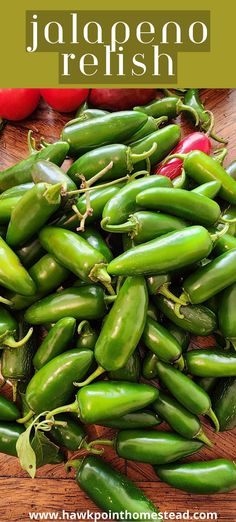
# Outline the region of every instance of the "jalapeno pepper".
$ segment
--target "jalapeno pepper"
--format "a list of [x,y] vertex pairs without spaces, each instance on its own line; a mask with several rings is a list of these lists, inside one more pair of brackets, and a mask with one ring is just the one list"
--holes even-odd
[[171,279],[170,274],[159,274],[161,275],[151,276],[147,278],[147,284],[149,295],[157,295],[162,287],[165,286],[168,288],[169,283],[170,285]]
[[236,353],[234,352],[219,350],[207,350],[202,349],[198,350],[192,350],[186,353],[185,356],[186,364],[189,371],[192,375],[203,377],[227,377],[236,376]]
[[130,460],[134,460],[140,462],[159,465],[169,463],[192,454],[198,451],[203,446],[202,442],[195,440],[188,440],[177,434],[173,433],[151,430],[125,430],[119,432],[114,440],[96,440],[88,445],[91,447],[96,444],[107,445],[113,445],[119,457]]
[[211,400],[207,393],[188,377],[172,366],[158,360],[157,365],[156,364],[159,379],[177,400],[179,402],[188,410],[195,415],[208,415],[213,422],[217,432],[219,428],[219,423],[212,409]]
[[52,294],[34,304],[25,312],[25,320],[31,324],[44,324],[51,321],[53,323],[65,317],[73,317],[80,320],[86,319],[98,319],[104,316],[106,312],[106,297],[102,288],[95,285],[85,285],[85,286],[69,288],[58,293]]
[[203,430],[200,422],[197,416],[191,413],[178,402],[170,396],[160,391],[158,399],[153,403],[153,407],[154,411],[170,425],[173,430],[181,435],[187,439],[193,439],[195,438],[201,441],[210,446],[213,444],[209,440]]
[[219,421],[220,427],[220,431],[224,431],[231,430],[236,427],[236,380],[233,376],[233,378],[224,379],[220,379],[213,393],[213,403],[216,414]]
[[[179,143],[173,150],[171,154],[181,153],[181,154],[190,152],[193,150],[200,150],[208,155],[210,154],[211,148],[211,143],[209,137],[205,134],[199,132],[195,132],[188,135],[182,139]],[[176,158],[172,158],[166,162],[162,165],[156,167],[154,171],[157,174],[166,176],[173,180],[181,175],[183,164],[183,160]]]
[[[34,374],[27,387],[26,392],[26,401],[32,413],[32,417],[34,413],[38,414],[63,405],[67,402],[73,393],[73,381],[84,376],[87,372],[92,362],[93,356],[93,352],[88,350],[80,351],[74,349],[59,355],[50,361]],[[18,422],[24,423],[24,419],[18,419]]]
[[138,382],[140,377],[141,368],[141,364],[140,357],[137,351],[135,351],[129,358],[125,365],[121,368],[117,370],[110,371],[108,375],[109,379],[116,381]]
[[0,284],[6,288],[18,292],[23,295],[29,296],[30,295],[34,295],[36,291],[36,287],[34,282],[28,273],[25,269],[21,264],[19,259],[16,255],[0,236],[0,255],[1,259],[0,272]]
[[[87,104],[82,110],[79,109],[76,113],[76,117],[75,119],[83,118],[84,119],[91,119],[106,115],[107,114],[110,112],[102,109],[94,108],[89,108]],[[71,124],[71,122],[74,122],[74,120],[70,120],[66,125],[67,126]]]
[[13,456],[17,456],[16,445],[16,443],[19,437],[25,430],[26,429],[22,426],[18,425],[15,423],[6,422],[2,422],[0,425],[0,452],[4,453],[5,454]]
[[17,393],[18,385],[22,383],[25,385],[30,379],[32,375],[33,367],[33,358],[35,351],[35,340],[33,335],[25,341],[25,337],[27,333],[27,326],[21,317],[19,317],[18,329],[19,335],[19,341],[23,340],[24,344],[16,349],[14,348],[8,348],[3,350],[1,362],[1,372],[4,379],[11,382],[13,391],[13,400],[16,401],[17,397]]
[[161,187],[159,186],[171,187],[171,183],[168,179],[161,176],[149,176],[143,178],[134,180],[126,185],[113,197],[109,199],[103,210],[101,226],[106,230],[108,225],[118,225],[125,222],[129,218],[130,214],[132,214],[138,210],[138,206],[136,203],[136,198],[140,191],[145,190],[152,187]]
[[146,355],[143,361],[142,370],[142,374],[145,379],[150,380],[151,380],[156,378],[158,374],[157,373],[156,364],[158,360],[158,358],[153,352],[149,351]]
[[17,348],[23,346],[28,340],[34,331],[31,327],[28,332],[21,340],[17,341],[15,340],[14,336],[18,329],[18,324],[16,320],[4,307],[0,306],[0,347],[7,346],[11,348]]
[[221,185],[220,181],[216,180],[215,180],[201,185],[192,190],[192,192],[205,196],[213,200],[218,193],[221,187]]
[[110,262],[107,269],[109,274],[116,275],[148,275],[165,274],[171,271],[182,268],[198,261],[208,256],[212,249],[213,245],[211,238],[207,230],[200,226],[192,226],[179,231],[170,233],[143,244],[136,246],[125,252]]
[[236,249],[236,238],[227,233],[226,233],[216,241],[214,249],[214,255],[215,253],[218,257],[221,254],[228,252],[229,250]]
[[33,182],[23,184],[14,186],[1,193],[0,197],[0,201],[2,201],[6,199],[10,199],[23,196],[26,192],[32,188],[33,188],[34,184]]
[[218,313],[219,325],[220,330],[224,337],[230,341],[233,345],[236,350],[236,320],[235,316],[236,294],[236,282],[234,284],[225,289],[219,301]]
[[95,330],[91,325],[89,321],[85,320],[80,322],[77,330],[78,336],[76,344],[76,348],[81,349],[88,349],[93,351],[95,347],[98,336],[97,332]]
[[188,301],[194,304],[202,303],[211,297],[217,294],[236,281],[235,262],[236,264],[236,249],[226,252],[198,270],[186,278],[183,284],[183,289]]
[[155,118],[151,116],[148,116],[148,119],[141,129],[140,129],[131,136],[130,136],[126,142],[126,144],[130,144],[144,138],[150,134],[154,132],[160,127],[162,123],[166,122],[168,119],[168,117],[164,115],[165,116],[160,116],[159,118]]
[[0,224],[8,224],[10,220],[11,216],[11,215],[17,204],[20,201],[21,197],[15,197],[11,198],[7,198],[2,200],[0,198]]
[[57,417],[57,420],[64,423],[66,425],[53,425],[49,433],[50,437],[58,444],[66,448],[71,451],[77,451],[81,445],[86,436],[86,433],[82,424],[78,421],[73,420],[69,415],[62,415],[62,414]]
[[59,183],[62,184],[64,189],[70,191],[74,190],[77,188],[75,184],[71,178],[66,174],[58,166],[51,162],[44,160],[36,161],[33,166],[32,173],[32,178],[35,183],[40,183],[42,182],[54,185]]
[[106,259],[100,252],[93,247],[81,236],[70,231],[58,227],[47,227],[42,229],[39,235],[40,240],[44,248],[56,258],[56,260],[66,268],[86,282],[93,281],[103,283],[112,293],[111,279],[106,270]]
[[161,360],[172,363],[176,364],[180,369],[183,369],[184,365],[182,354],[182,350],[180,345],[176,339],[160,324],[149,317],[147,317],[145,327],[143,332],[142,339],[143,343]]
[[[165,127],[154,132],[150,134],[146,137],[131,144],[132,153],[141,154],[150,149],[156,142],[157,146],[155,151],[150,157],[150,164],[155,165],[164,159],[171,151],[175,147],[179,141],[181,136],[180,127],[177,125],[169,125]],[[146,161],[140,161],[135,166],[135,171],[141,170],[146,167]]]
[[24,267],[28,268],[30,267],[40,259],[44,254],[45,253],[38,238],[39,237],[36,237],[25,243],[21,248],[16,250],[16,252],[20,260],[24,266]]
[[111,225],[104,220],[101,225],[108,231],[114,233],[129,233],[130,237],[134,240],[135,244],[144,243],[169,232],[183,229],[187,226],[185,221],[166,214],[144,211],[139,211],[130,215],[127,222],[116,225]]
[[206,183],[217,180],[221,182],[221,188],[219,194],[222,198],[231,203],[236,204],[236,183],[234,179],[230,177],[224,169],[219,162],[215,161],[213,157],[207,155],[203,152],[196,150],[186,155],[181,154],[174,156],[183,160],[183,166],[185,170],[187,175],[194,180],[198,184]]
[[101,146],[113,143],[121,143],[125,141],[145,124],[148,116],[134,111],[119,111],[121,112],[109,113],[98,118],[77,122],[68,126],[64,127],[61,137],[62,140],[68,142],[70,155],[77,157],[86,152],[97,148]]
[[196,120],[196,124],[198,124],[198,116],[196,112],[193,108],[188,105],[184,104],[179,96],[167,96],[153,101],[146,105],[142,106],[136,106],[133,110],[145,113],[146,114],[155,118],[162,116],[166,116],[169,119],[173,119],[177,117],[182,111],[188,111],[194,116]]
[[213,461],[198,462],[178,463],[160,467],[155,467],[156,472],[161,479],[162,480],[175,488],[184,490],[190,493],[206,495],[206,494],[223,493],[234,490],[236,487],[236,467],[233,461],[223,459],[211,460]]
[[11,301],[11,307],[15,310],[22,310],[28,307],[40,299],[59,287],[67,278],[69,274],[68,270],[61,265],[50,254],[46,254],[41,258],[29,269],[29,273],[36,285],[37,289],[36,293],[32,296],[23,296],[19,294],[11,292],[7,295]]
[[86,226],[86,230],[82,233],[82,237],[84,237],[89,244],[97,250],[103,255],[107,262],[109,262],[113,259],[113,255],[108,245],[105,240],[102,236],[95,228],[91,228]]
[[215,133],[213,128],[214,124],[214,117],[212,112],[208,110],[205,110],[204,106],[201,101],[199,95],[199,89],[188,89],[184,96],[184,103],[190,108],[196,112],[198,116],[200,129],[204,131],[204,132],[208,132],[211,137],[217,141],[227,143],[227,141],[222,138],[218,137]]
[[71,317],[66,317],[58,321],[51,329],[48,334],[44,339],[42,343],[38,349],[34,357],[33,362],[35,369],[38,370],[52,359],[58,355],[65,351],[68,345],[72,339],[75,332],[76,320]]
[[236,180],[236,160],[233,160],[225,169],[225,170],[228,174],[229,175],[234,179]]
[[[79,387],[87,384],[105,371],[115,371],[123,368],[136,348],[139,342],[145,326],[147,312],[148,298],[145,279],[141,277],[132,277],[127,278],[120,290],[116,299],[106,319],[99,336],[95,348],[95,358],[98,364],[98,367],[93,374],[82,383],[78,383]],[[137,325],[133,328],[134,323]]]
[[170,333],[174,336],[180,345],[182,349],[182,353],[186,351],[189,345],[190,340],[190,336],[188,332],[173,323],[173,322],[165,320],[164,325],[169,332]]
[[154,150],[153,144],[140,153],[136,154],[132,152],[131,148],[123,144],[115,143],[113,144],[97,148],[86,153],[79,157],[71,166],[67,172],[68,176],[78,183],[80,180],[79,176],[82,175],[88,180],[90,179],[103,169],[111,162],[113,163],[112,167],[102,176],[102,181],[109,180],[115,180],[129,174],[133,171],[135,164],[149,157]]
[[1,394],[0,399],[0,419],[1,423],[3,421],[12,422],[16,421],[20,414],[18,409],[15,404],[3,396]]
[[69,144],[63,141],[59,141],[55,143],[47,146],[39,151],[35,151],[25,160],[21,161],[15,165],[1,172],[0,183],[0,193],[12,187],[30,182],[32,182],[32,177],[31,175],[33,166],[35,161],[42,160],[47,160],[59,166],[63,163],[64,159],[65,159],[69,149]]
[[100,508],[110,513],[124,512],[126,510],[131,514],[135,513],[136,518],[139,513],[141,518],[143,513],[153,515],[157,515],[158,511],[154,505],[134,483],[97,456],[91,455],[85,458],[80,464],[76,476],[76,481],[79,486],[95,503]]
[[[150,188],[139,192],[136,197],[136,201],[138,205],[144,208],[161,211],[189,220],[190,222],[205,226],[213,225],[219,221],[221,214],[220,206],[214,201],[204,196],[197,193],[191,192],[182,189]],[[201,208],[201,212],[199,212],[199,208]]]
[[174,323],[174,324],[195,335],[199,335],[203,336],[208,335],[216,331],[217,327],[217,319],[215,313],[211,310],[205,306],[201,305],[193,305],[181,306],[180,309],[181,317],[178,317],[175,312],[175,304],[169,299],[163,296],[159,295],[154,297],[155,304],[157,305],[158,309],[162,311],[164,315]]
[[116,429],[123,429],[121,430],[130,429],[138,429],[155,427],[161,423],[161,419],[153,412],[148,410],[142,410],[135,412],[126,414],[119,418],[115,419],[107,420],[101,420],[99,424],[106,427],[110,427]]
[[47,420],[61,412],[77,413],[82,422],[89,424],[97,424],[102,420],[119,418],[129,413],[145,408],[158,398],[158,389],[152,386],[146,384],[116,381],[100,381],[89,385],[82,388],[78,391],[75,402],[52,410],[47,416]]

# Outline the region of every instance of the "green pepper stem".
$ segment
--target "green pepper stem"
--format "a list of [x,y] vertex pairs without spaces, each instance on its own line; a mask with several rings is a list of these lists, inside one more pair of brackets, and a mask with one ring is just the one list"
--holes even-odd
[[56,415],[62,413],[76,413],[79,417],[79,405],[77,400],[76,399],[73,403],[63,406],[57,408],[49,412],[46,416],[46,420],[49,420]]
[[202,429],[200,429],[196,436],[193,438],[195,438],[201,441],[205,444],[210,447],[213,447],[214,445],[208,438],[207,436]]
[[184,316],[180,311],[180,309],[182,305],[180,304],[175,303],[174,310],[175,315],[180,319],[183,319],[184,317]]
[[121,233],[132,232],[135,228],[136,227],[136,223],[131,220],[129,220],[126,222],[121,224],[115,225],[109,225],[109,218],[103,218],[100,224],[102,229],[109,232],[116,233]]
[[117,294],[113,295],[105,295],[104,299],[107,304],[112,303],[116,300],[117,296]]
[[90,442],[86,444],[86,448],[88,451],[95,446],[99,445],[106,446],[114,447],[115,445],[116,440],[115,438],[113,439],[97,439]]
[[[130,178],[130,177],[127,173],[127,175],[121,178],[116,179],[107,183],[99,184],[99,189],[102,188],[106,188],[106,187],[114,185],[120,183],[124,181],[128,181]],[[90,187],[67,192],[66,191],[66,195],[71,196],[76,195],[82,193],[91,192],[94,190],[98,189],[98,185]]]
[[130,159],[132,163],[132,164],[136,164],[138,162],[148,158],[156,151],[157,147],[157,143],[155,142],[154,142],[149,150],[144,152],[140,154],[137,154],[130,152]]
[[33,331],[33,330],[32,326],[27,333],[24,338],[20,339],[19,341],[15,341],[14,337],[11,335],[7,336],[2,342],[3,345],[12,348],[19,348],[25,345],[32,335]]
[[211,239],[213,243],[215,242],[220,238],[226,234],[229,228],[229,223],[226,223],[225,225],[220,231],[213,234],[210,234]]
[[97,367],[97,368],[85,381],[81,382],[73,382],[74,386],[79,387],[83,387],[89,384],[95,379],[104,373],[106,370],[100,366]]
[[217,417],[216,415],[212,409],[211,407],[206,414],[212,421],[215,427],[215,431],[218,432],[220,428],[219,422]]
[[163,160],[162,165],[163,166],[172,159],[176,158],[180,159],[184,161],[188,156],[188,154],[175,153],[177,154],[172,154],[168,156]]
[[175,365],[178,367],[179,371],[183,371],[185,366],[185,364],[183,356],[182,355],[175,361]]
[[88,320],[84,320],[80,322],[78,326],[77,331],[77,332],[79,336],[82,332],[83,331],[90,333],[92,332],[92,329]]
[[177,188],[182,188],[184,183],[185,183],[186,179],[186,174],[184,168],[182,168],[181,173],[181,175],[174,179],[173,179],[172,183],[174,188],[179,189]]
[[228,150],[225,146],[224,148],[219,149],[214,152],[213,154],[213,158],[221,164],[222,164],[225,158],[228,153]]
[[81,459],[74,459],[68,460],[65,464],[65,469],[67,473],[69,472],[71,468],[73,468],[77,470],[79,470],[81,466],[84,459],[83,458]]
[[61,193],[63,188],[63,184],[62,183],[58,183],[54,185],[49,185],[44,194],[45,199],[46,199],[49,204],[59,204],[61,199]]
[[158,129],[161,124],[167,121],[168,121],[168,117],[166,116],[162,116],[158,118],[154,118],[155,120],[156,128]]
[[134,172],[132,175],[128,176],[128,183],[133,182],[131,181],[136,180],[137,177],[141,177],[141,176],[145,177],[150,175],[150,172],[147,170],[142,170],[140,171]]
[[34,415],[34,413],[31,409],[24,417],[17,419],[17,422],[20,424],[24,424],[28,422]]
[[[221,143],[226,144],[228,143],[228,140],[222,139],[224,138],[219,137],[215,134],[213,130],[215,123],[214,115],[212,111],[208,110],[205,110],[204,113],[209,115],[209,126],[208,126],[206,134],[216,141]],[[204,127],[203,125],[203,129],[204,131]]]
[[10,381],[12,385],[13,403],[14,402],[18,401],[17,400],[17,396],[18,382],[15,378],[14,380],[10,380]]
[[227,224],[232,224],[236,222],[236,218],[230,219],[224,218],[224,216],[222,216],[220,220],[219,219],[218,223],[223,223],[221,224],[227,223],[225,224],[229,223]]
[[199,117],[195,109],[192,107],[184,104],[180,98],[179,99],[176,104],[177,116],[180,112],[184,111],[189,112],[194,116],[195,122],[195,126],[199,125]]
[[0,297],[0,303],[4,304],[8,306],[11,306],[12,305],[12,301],[9,300],[1,296]]
[[28,131],[27,142],[28,146],[29,154],[35,154],[37,152],[36,147],[36,142],[32,135],[33,131],[31,130]]
[[187,298],[185,293],[183,292],[179,298],[172,293],[169,289],[169,285],[172,284],[168,282],[161,285],[158,291],[158,293],[178,304],[182,305],[186,305],[188,303]]
[[104,285],[107,290],[111,295],[115,295],[115,292],[111,284],[111,278],[109,274],[107,273],[106,266],[108,266],[103,263],[95,264],[89,274],[89,278],[93,281],[95,282],[99,282]]

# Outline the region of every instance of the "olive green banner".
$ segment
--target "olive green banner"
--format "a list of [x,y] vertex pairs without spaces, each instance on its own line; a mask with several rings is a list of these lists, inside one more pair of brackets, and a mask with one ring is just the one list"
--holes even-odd
[[123,0],[113,3],[103,0],[99,2],[92,0],[86,5],[73,0],[67,2],[60,0],[45,0],[37,1],[23,0],[17,3],[10,1],[1,8],[0,53],[1,65],[1,76],[0,87],[61,87],[65,86],[132,87],[168,86],[177,87],[236,87],[236,77],[235,68],[231,61],[234,44],[234,21],[236,13],[236,5],[214,1],[200,0],[193,7],[187,0],[169,0],[168,4],[151,0],[146,0],[144,4],[127,0]]

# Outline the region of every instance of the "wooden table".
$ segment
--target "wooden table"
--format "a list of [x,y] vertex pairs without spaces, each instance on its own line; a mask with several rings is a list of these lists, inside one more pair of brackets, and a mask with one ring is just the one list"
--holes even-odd
[[[20,469],[17,459],[0,454],[0,522],[27,522],[29,518],[29,512],[56,512],[60,517],[63,509],[68,512],[83,511],[89,509],[93,512],[99,510],[76,485],[72,475],[67,476],[62,465],[52,466],[46,466],[39,470],[36,479],[32,480]],[[125,473],[138,484],[152,501],[160,506],[161,511],[180,512],[190,511],[190,517],[184,520],[190,520],[194,512],[216,512],[220,521],[231,522],[236,521],[236,498],[235,491],[226,495],[204,496],[191,495],[171,488],[158,480],[150,465],[127,462],[117,458],[113,450],[107,449],[104,457],[111,462],[113,466]],[[42,135],[47,140],[51,142],[58,138],[63,124],[69,119],[68,115],[61,115],[51,110],[42,103],[40,107],[28,120],[15,124],[8,124],[0,135],[0,170],[27,156],[27,146],[26,139],[28,130],[32,129],[37,142]],[[236,90],[206,90],[202,92],[207,108],[214,111],[217,134],[229,138],[228,153],[225,163],[227,164],[236,157]],[[208,423],[204,421],[206,433],[215,443],[214,449],[204,449],[197,456],[193,456],[191,460],[206,459],[212,459],[222,457],[231,459],[235,457],[235,448],[236,444],[235,431],[216,435]],[[91,435],[112,435],[112,430],[93,427]],[[181,115],[181,121],[184,133],[189,132],[191,125],[186,123],[185,117]],[[209,515],[202,516],[201,520],[211,520]],[[214,141],[215,148],[221,146]]]

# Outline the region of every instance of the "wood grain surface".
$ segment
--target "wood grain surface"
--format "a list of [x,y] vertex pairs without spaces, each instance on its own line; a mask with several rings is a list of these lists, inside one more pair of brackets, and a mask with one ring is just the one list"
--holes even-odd
[[[63,465],[46,466],[39,470],[36,479],[32,480],[20,469],[17,459],[0,454],[0,522],[26,522],[30,520],[29,513],[56,513],[59,520],[63,520],[63,511],[65,509],[64,520],[72,520],[74,511],[84,512],[88,509],[95,513],[100,511],[76,485],[72,474],[66,475]],[[185,493],[174,489],[159,481],[151,466],[132,462],[125,462],[117,458],[113,450],[108,448],[105,452],[105,459],[111,462],[113,466],[127,474],[163,512],[179,512],[184,513],[189,509],[189,516],[185,516],[185,520],[194,520],[193,515],[200,512],[199,520],[211,520],[209,513],[213,512],[217,513],[217,520],[227,522],[234,522],[236,518],[236,493],[232,492],[226,495],[200,496]],[[29,119],[19,123],[6,125],[0,136],[0,170],[27,156],[27,131],[32,128],[37,143],[42,135],[47,141],[52,142],[58,138],[63,124],[70,119],[70,115],[62,115],[51,110],[42,102],[39,108]],[[227,157],[225,161],[226,165],[236,157],[236,90],[202,90],[202,96],[208,109],[213,111],[215,116],[215,126],[218,134],[229,139]],[[230,459],[235,458],[236,430],[226,433],[214,434],[213,429],[208,422],[204,420],[205,429],[207,434],[215,444],[213,448],[202,449],[198,455],[191,456],[191,460],[200,460],[224,457]],[[90,431],[90,435],[94,437],[112,435],[112,430],[94,427]],[[183,129],[183,135],[194,129],[187,121],[182,115],[179,119]],[[195,338],[194,343],[199,345],[203,340]],[[214,149],[222,146],[213,142]],[[71,519],[67,513],[71,513]]]

